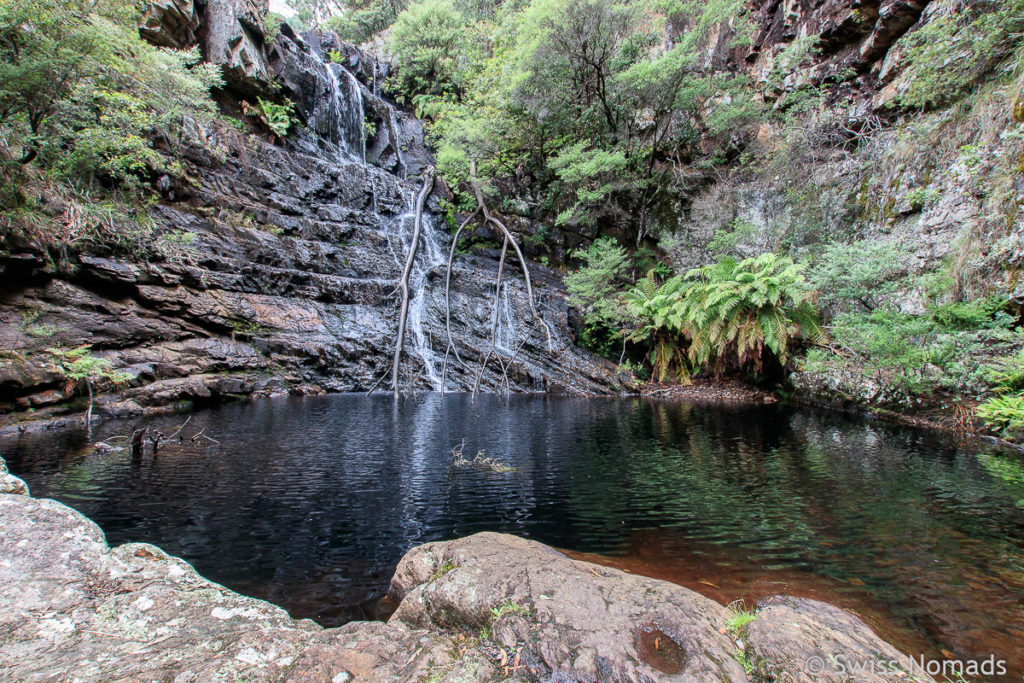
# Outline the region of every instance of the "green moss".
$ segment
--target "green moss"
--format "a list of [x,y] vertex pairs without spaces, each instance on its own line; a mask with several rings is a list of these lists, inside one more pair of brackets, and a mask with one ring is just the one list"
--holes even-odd
[[431,582],[435,581],[458,567],[459,566],[446,559],[439,568],[435,570],[430,579]]
[[506,600],[496,607],[490,609],[491,617],[496,620],[507,614],[516,614],[529,615],[530,611],[529,607],[519,605],[511,600]]

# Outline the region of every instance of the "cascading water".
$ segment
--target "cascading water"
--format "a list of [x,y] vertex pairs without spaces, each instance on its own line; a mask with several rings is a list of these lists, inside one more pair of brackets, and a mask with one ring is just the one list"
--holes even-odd
[[503,281],[498,299],[497,314],[497,325],[495,333],[495,349],[510,357],[515,351],[517,344],[515,333],[515,315],[510,296],[511,284]]
[[[409,301],[407,326],[414,353],[421,360],[423,376],[432,390],[442,390],[441,370],[446,340],[432,339],[427,329],[437,311],[427,309],[431,298],[430,275],[433,270],[447,263],[446,236],[436,228],[433,216],[423,213],[418,251],[409,278]],[[330,82],[330,91],[314,122],[317,130],[340,150],[344,156],[366,164],[365,116],[361,86],[355,76],[341,64],[327,62],[324,66]],[[502,284],[498,299],[495,349],[507,359],[515,352],[517,344],[515,319],[516,315],[510,283]],[[410,210],[393,219],[387,238],[396,263],[402,266],[408,253],[414,229],[415,212],[410,204]],[[376,212],[376,192],[372,192]],[[396,148],[401,166],[401,151]]]
[[[429,298],[430,274],[432,270],[447,263],[447,258],[442,236],[435,227],[433,217],[423,213],[419,247],[410,277],[409,286],[411,294],[408,313],[408,326],[417,356],[421,359],[424,374],[432,390],[440,391],[442,387],[440,368],[444,358],[433,347],[432,341],[425,328],[426,307]],[[408,251],[412,237],[415,211],[408,211],[394,220],[394,228],[388,235],[389,245],[396,262],[401,266]]]
[[333,86],[332,101],[329,110],[332,124],[331,139],[347,154],[365,163],[366,153],[363,100],[359,83],[353,74],[340,65],[331,63],[325,66]]

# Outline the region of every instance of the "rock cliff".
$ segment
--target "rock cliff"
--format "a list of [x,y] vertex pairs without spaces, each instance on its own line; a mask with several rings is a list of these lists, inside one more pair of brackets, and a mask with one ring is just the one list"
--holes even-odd
[[[0,289],[0,343],[7,351],[0,373],[0,410],[47,415],[75,408],[69,386],[51,369],[47,347],[91,345],[94,352],[136,377],[125,391],[100,398],[100,413],[126,415],[182,401],[200,402],[268,392],[367,391],[389,370],[397,323],[397,284],[413,228],[412,201],[421,171],[431,162],[418,121],[382,98],[376,85],[388,69],[329,34],[296,35],[285,25],[272,44],[264,39],[259,18],[266,8],[212,2],[202,6],[178,1],[151,5],[141,31],[157,44],[185,46],[198,40],[208,60],[224,65],[228,88],[223,100],[228,108],[269,88],[271,79],[294,100],[303,127],[283,146],[222,123],[191,127],[185,140],[175,141],[182,171],[156,179],[162,199],[151,208],[149,241],[133,250],[76,253],[59,268],[29,244],[5,258]],[[533,265],[538,304],[554,335],[550,339],[533,327],[518,267],[509,265],[494,313],[495,252],[457,254],[446,305],[444,273],[451,241],[438,207],[447,190],[438,181],[431,196],[412,284],[414,289],[402,376],[403,388],[440,390],[447,343],[446,306],[458,352],[448,359],[446,390],[469,391],[491,346],[490,329],[497,314],[497,355],[511,362],[506,378],[494,356],[479,381],[483,390],[607,393],[616,384],[605,363],[573,346],[564,294],[556,272]],[[367,121],[377,130],[367,142]]]

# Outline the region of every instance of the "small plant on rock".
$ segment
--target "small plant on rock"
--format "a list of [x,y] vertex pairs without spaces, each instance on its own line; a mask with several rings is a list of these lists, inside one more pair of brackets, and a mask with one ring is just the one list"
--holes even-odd
[[493,619],[498,619],[507,614],[520,614],[525,615],[529,614],[529,608],[519,605],[511,600],[505,600],[497,607],[491,608],[490,612]]
[[243,100],[242,108],[245,115],[258,119],[271,131],[273,140],[273,135],[283,139],[296,122],[294,103],[287,100],[282,104],[276,104],[259,97],[255,106]]
[[94,393],[94,388],[110,385],[122,385],[135,378],[131,374],[112,370],[112,361],[92,355],[90,345],[84,345],[68,349],[58,347],[47,348],[53,359],[51,365],[52,370],[64,377],[67,382],[66,393],[85,386],[88,394],[88,407],[84,418],[86,427],[90,430]]
[[738,600],[729,605],[730,616],[726,620],[726,626],[729,632],[735,635],[739,635],[742,631],[744,627],[756,619],[756,611],[752,610],[747,610],[742,600]]

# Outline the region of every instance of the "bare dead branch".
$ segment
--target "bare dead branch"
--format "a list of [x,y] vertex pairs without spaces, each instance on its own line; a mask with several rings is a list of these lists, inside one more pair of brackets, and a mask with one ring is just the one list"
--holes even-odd
[[397,399],[399,393],[399,372],[408,315],[409,298],[409,281],[417,250],[422,224],[423,207],[425,200],[433,185],[434,173],[433,167],[428,167],[424,172],[423,183],[415,204],[415,214],[413,232],[404,268],[399,283],[402,299],[397,336],[393,360],[391,384],[394,395]]
[[[506,259],[509,242],[507,235],[503,244],[496,277],[494,311],[491,334],[491,343],[475,379],[472,391],[472,395],[475,399],[483,374],[492,355],[496,355],[496,341],[497,327],[500,311],[500,296],[503,271]],[[498,360],[504,371],[504,367],[499,356]]]
[[[454,236],[450,249],[447,265],[445,285],[445,322],[448,345],[448,350],[446,350],[446,361],[449,350],[454,351],[456,357],[461,364],[463,362],[454,343],[451,330],[450,299],[450,286],[453,262],[456,248],[461,234],[470,222],[476,218],[480,211],[478,207],[458,228]],[[443,393],[445,375],[443,371],[442,376],[442,391]]]
[[545,330],[547,336],[548,348],[552,349],[552,336],[550,328],[537,311],[532,286],[530,272],[520,247],[504,223],[488,210],[476,173],[476,159],[470,159],[470,181],[477,199],[478,207],[483,214],[486,221],[496,226],[512,245],[517,255],[524,277],[528,301],[532,315]]

